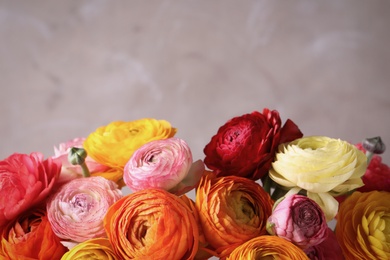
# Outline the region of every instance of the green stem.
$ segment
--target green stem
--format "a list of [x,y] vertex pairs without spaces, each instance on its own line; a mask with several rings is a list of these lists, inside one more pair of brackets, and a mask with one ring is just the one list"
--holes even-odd
[[267,193],[271,194],[272,179],[267,175],[264,178],[263,184],[263,188]]
[[80,165],[82,169],[83,177],[90,177],[90,172],[86,164],[87,163],[84,163],[80,164]]

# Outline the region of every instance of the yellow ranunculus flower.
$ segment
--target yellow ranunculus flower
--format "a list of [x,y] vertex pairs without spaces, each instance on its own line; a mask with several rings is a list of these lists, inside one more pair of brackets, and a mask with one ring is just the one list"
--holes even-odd
[[310,136],[297,139],[289,143],[280,145],[271,169],[269,173],[270,178],[280,185],[289,188],[293,188],[297,190],[303,189],[307,191],[307,196],[316,201],[324,211],[328,221],[331,220],[337,213],[338,207],[338,203],[333,196],[337,196],[363,186],[362,178],[367,167],[367,159],[364,153],[348,142],[323,136]]
[[111,122],[110,124],[98,128],[86,138],[83,145],[89,156],[101,164],[114,168],[122,170],[134,152],[136,150],[144,144],[153,140],[166,139],[172,137],[176,134],[177,128],[172,127],[170,123],[164,120],[158,120],[150,118],[146,118],[128,122],[118,121]]
[[105,259],[110,260],[114,260],[118,259],[115,254],[109,241],[107,238],[97,238],[95,239],[88,240],[79,244],[74,247],[69,251],[62,256],[61,260],[101,260]]
[[360,260],[371,259],[390,259],[390,192],[384,192],[374,191],[363,193],[356,191],[343,202],[341,203],[338,216],[335,230],[337,239],[342,249],[344,255],[346,259],[356,259]]

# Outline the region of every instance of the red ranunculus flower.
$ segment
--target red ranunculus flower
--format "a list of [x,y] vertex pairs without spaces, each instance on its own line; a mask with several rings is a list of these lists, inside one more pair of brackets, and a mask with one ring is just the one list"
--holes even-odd
[[[379,155],[373,155],[371,160],[363,177],[362,178],[364,185],[358,189],[358,191],[365,192],[376,190],[381,191],[386,191],[390,192],[390,167],[382,162],[382,157]],[[360,143],[356,145],[358,149],[363,150],[361,151],[366,152]]]
[[61,163],[53,161],[50,157],[45,161],[41,153],[36,152],[29,155],[16,153],[1,161],[0,162],[0,226],[5,224],[19,215],[19,214],[43,201],[50,193],[60,173],[61,167]]
[[278,112],[275,110],[264,109],[262,113],[255,111],[254,112],[230,119],[227,123],[220,127],[217,133],[205,147],[204,152],[206,156],[204,160],[207,167],[215,172],[219,177],[222,176],[234,175],[249,178],[255,180],[259,179],[267,173],[270,167],[278,145],[282,143],[292,141],[303,136],[302,133],[294,122],[288,119],[283,126]]

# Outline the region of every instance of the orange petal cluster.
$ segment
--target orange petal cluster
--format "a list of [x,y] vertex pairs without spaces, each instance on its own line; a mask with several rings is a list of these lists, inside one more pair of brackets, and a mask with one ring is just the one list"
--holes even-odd
[[106,214],[104,221],[104,226],[107,234],[116,254],[122,259],[193,259],[198,251],[199,238],[199,232],[197,224],[193,214],[190,209],[183,200],[179,197],[161,189],[146,189],[131,194],[124,197],[111,206]]
[[346,259],[390,259],[390,238],[389,234],[390,228],[390,192],[380,191],[373,191],[364,193],[356,191],[340,204],[335,232],[338,240]]
[[304,260],[309,258],[302,249],[299,248],[292,243],[282,238],[275,236],[264,235],[252,239],[244,243],[235,249],[227,258],[227,260],[236,260],[259,259],[268,259],[291,260]]
[[259,184],[252,180],[242,177],[235,176],[217,177],[213,172],[207,172],[202,178],[198,187],[196,198],[196,206],[198,210],[204,234],[207,241],[218,256],[222,258],[231,252],[234,248],[255,237],[266,234],[266,222],[272,211],[273,202],[268,194]]
[[45,211],[40,209],[35,208],[32,210],[26,212],[5,227],[2,231],[1,236],[0,259],[29,259],[52,260],[61,259],[62,255],[68,250],[61,243],[59,238],[53,232],[47,217]]

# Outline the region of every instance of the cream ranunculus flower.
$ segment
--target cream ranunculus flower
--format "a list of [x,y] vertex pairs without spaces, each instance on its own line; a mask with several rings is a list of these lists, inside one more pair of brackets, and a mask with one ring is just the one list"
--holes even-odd
[[294,141],[280,145],[271,169],[269,173],[270,178],[280,185],[289,188],[294,188],[297,192],[302,189],[307,191],[307,196],[317,202],[324,211],[328,221],[334,218],[337,213],[338,207],[338,203],[333,196],[337,196],[363,186],[362,178],[367,167],[367,159],[364,153],[348,142],[323,136],[310,136],[294,140]]

